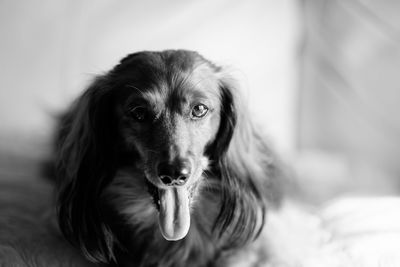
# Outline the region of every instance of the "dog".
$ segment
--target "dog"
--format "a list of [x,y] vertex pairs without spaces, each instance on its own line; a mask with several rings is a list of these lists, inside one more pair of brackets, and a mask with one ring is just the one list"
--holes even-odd
[[260,131],[253,124],[250,114],[240,96],[239,87],[223,67],[216,65],[196,52],[184,50],[168,50],[159,52],[147,51],[130,54],[124,58],[110,71],[97,77],[88,88],[61,117],[55,139],[57,210],[58,224],[65,238],[78,248],[88,260],[113,266],[160,266],[165,267],[230,266],[231,258],[245,250],[258,237],[264,226],[268,209],[278,207],[282,197],[280,170],[275,157]]

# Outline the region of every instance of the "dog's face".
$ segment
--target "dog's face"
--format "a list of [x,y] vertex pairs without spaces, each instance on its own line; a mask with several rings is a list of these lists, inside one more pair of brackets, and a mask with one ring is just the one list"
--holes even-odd
[[165,56],[144,54],[135,56],[124,66],[116,69],[117,85],[122,92],[116,97],[117,118],[119,118],[118,127],[123,142],[122,146],[134,152],[135,156],[130,164],[143,173],[143,177],[135,177],[131,179],[147,179],[155,204],[159,210],[159,223],[162,235],[168,240],[177,240],[182,238],[187,234],[190,224],[190,209],[198,186],[201,182],[203,172],[208,166],[207,148],[215,138],[220,124],[221,99],[220,84],[215,68],[200,57],[176,55]]

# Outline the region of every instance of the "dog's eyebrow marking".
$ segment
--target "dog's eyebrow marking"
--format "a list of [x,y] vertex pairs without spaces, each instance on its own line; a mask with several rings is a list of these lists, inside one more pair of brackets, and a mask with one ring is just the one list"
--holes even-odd
[[135,91],[133,94],[131,93],[128,98],[128,103],[143,103],[150,106],[159,106],[163,101],[162,102],[162,97],[159,91],[157,90],[151,90],[152,86],[148,86],[148,87],[142,89],[134,85],[130,84],[129,84],[125,87],[134,89]]
[[139,91],[139,94],[143,96],[144,94],[143,90],[142,90],[135,86],[130,84],[129,83],[126,87],[135,89],[138,93]]
[[189,92],[189,96],[190,95],[192,99],[200,100],[201,99],[208,99],[208,95],[203,92],[199,90],[190,90]]

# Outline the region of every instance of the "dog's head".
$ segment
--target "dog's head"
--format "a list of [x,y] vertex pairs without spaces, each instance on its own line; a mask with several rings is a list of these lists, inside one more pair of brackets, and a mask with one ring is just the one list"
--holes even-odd
[[123,142],[122,147],[136,154],[132,158],[132,164],[143,173],[148,182],[159,210],[159,223],[162,234],[168,240],[177,240],[182,238],[187,234],[190,224],[190,205],[197,185],[208,165],[207,148],[214,140],[218,131],[220,123],[221,101],[220,81],[217,74],[218,69],[209,62],[195,53],[183,51],[177,52],[170,52],[160,53],[141,53],[132,55],[125,59],[112,72],[118,81],[121,92],[117,95],[116,103],[119,133]]
[[[222,232],[229,228],[230,242],[245,243],[261,228],[264,215],[263,176],[267,176],[269,162],[262,151],[267,149],[248,121],[241,117],[247,112],[238,113],[239,106],[236,96],[236,90],[221,68],[213,64],[195,52],[179,50],[173,51],[136,53],[126,57],[111,71],[97,79],[62,119],[58,141],[59,221],[61,229],[68,239],[79,245],[86,256],[95,261],[107,261],[113,257],[113,246],[116,241],[115,233],[108,223],[105,208],[112,200],[102,197],[111,183],[117,188],[133,186],[128,190],[115,190],[113,194],[120,194],[131,205],[141,205],[132,216],[153,216],[157,213],[159,229],[166,240],[180,240],[189,232],[192,206],[201,185],[206,185],[218,184],[217,194],[220,201],[213,225]],[[121,169],[131,174],[121,182],[117,178]],[[149,196],[154,200],[148,202]]]

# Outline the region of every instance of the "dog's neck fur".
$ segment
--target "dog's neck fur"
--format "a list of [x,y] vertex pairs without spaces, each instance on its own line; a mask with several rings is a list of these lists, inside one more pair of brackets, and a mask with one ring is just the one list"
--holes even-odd
[[[221,266],[222,263],[215,265],[222,253],[226,253],[225,248],[230,246],[226,242],[225,234],[221,236],[217,233],[213,232],[214,223],[220,208],[220,201],[218,194],[212,193],[206,188],[199,189],[197,195],[194,199],[191,212],[191,224],[189,232],[184,239],[177,241],[168,241],[163,238],[159,228],[157,219],[158,213],[151,197],[147,192],[144,185],[129,182],[133,178],[129,178],[125,175],[118,175],[107,189],[106,193],[107,203],[110,199],[113,207],[120,207],[120,211],[110,211],[113,213],[119,213],[108,217],[113,218],[113,222],[110,222],[114,229],[122,246],[117,251],[118,266],[148,266],[177,267],[191,266],[195,267],[208,266]],[[126,201],[125,194],[130,194],[132,197],[132,192],[136,192],[136,198]],[[125,222],[121,225],[116,225],[115,222]]]
[[206,266],[216,266],[214,264],[217,260],[221,251],[219,241],[213,239],[212,235],[206,234],[207,230],[203,229],[197,225],[192,224],[191,229],[187,236],[183,239],[179,241],[166,241],[158,230],[158,225],[154,225],[139,234],[133,233],[127,246],[128,251],[119,255],[122,260],[121,265],[126,266],[149,266],[156,267],[161,266],[165,267]]

